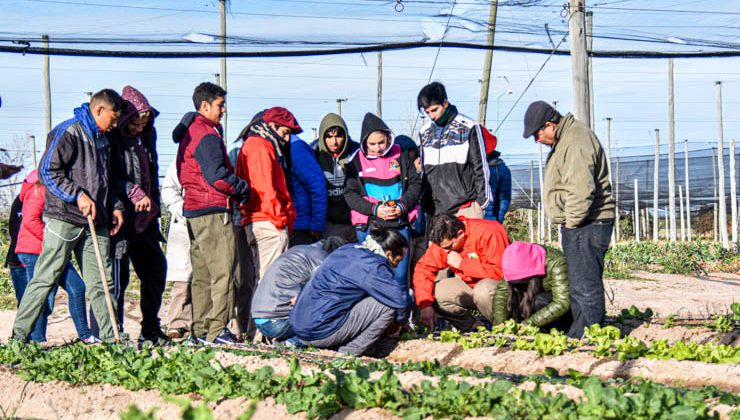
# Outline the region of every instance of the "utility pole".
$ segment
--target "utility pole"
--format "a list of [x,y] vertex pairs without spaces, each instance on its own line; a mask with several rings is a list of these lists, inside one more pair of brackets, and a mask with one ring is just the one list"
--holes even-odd
[[668,173],[669,189],[669,203],[670,239],[673,243],[677,241],[676,211],[675,194],[676,196],[675,185],[675,109],[674,94],[673,71],[673,59],[668,59],[668,90],[669,112],[669,150],[668,161],[669,169]]
[[589,102],[588,59],[585,29],[585,0],[569,0],[569,17],[568,21],[573,88],[573,113],[576,119],[589,126],[591,120]]
[[93,94],[93,92],[87,91],[89,92],[85,92],[85,94],[87,102],[90,102]]
[[716,81],[717,91],[717,105],[718,127],[718,178],[719,218],[718,225],[722,244],[725,249],[729,249],[729,244],[727,232],[726,198],[724,164],[723,126],[722,107],[722,100],[721,81]]
[[717,202],[718,195],[717,184],[717,168],[716,147],[712,147],[712,156],[713,190],[713,225],[714,241],[717,242],[718,238],[718,225]]
[[342,115],[342,103],[347,101],[349,99],[345,98],[338,98],[336,99],[337,105],[337,107],[338,113],[341,117]]
[[616,179],[615,198],[615,222],[616,240],[619,241],[620,239],[620,224],[619,201],[619,196],[620,164],[620,160],[618,155],[616,161],[616,171],[615,175]]
[[687,239],[690,243],[692,239],[691,226],[691,210],[689,188],[689,176],[688,153],[689,155],[688,146],[688,139],[684,139],[684,149],[685,153],[684,160],[685,168],[684,172],[685,186],[686,213]]
[[220,73],[214,73],[213,76],[214,76],[214,80],[215,84],[221,85],[221,82]]
[[377,78],[377,94],[376,113],[378,117],[382,118],[382,84],[383,86],[382,79],[382,51],[378,51]]
[[32,153],[34,165],[34,169],[38,169],[37,162],[36,147],[35,136],[30,134],[29,138],[32,148]]
[[594,101],[593,88],[593,66],[591,54],[593,50],[593,11],[587,11],[586,16],[587,34],[586,36],[588,59],[589,101],[590,119],[590,126],[593,131],[596,132],[595,123]]
[[46,107],[45,120],[45,127],[46,133],[50,133],[51,129],[52,112],[51,105],[50,78],[50,59],[48,51],[49,49],[49,39],[48,35],[42,35],[42,39],[44,48],[46,50],[46,54],[44,56],[44,78],[45,100]]
[[737,244],[738,229],[737,218],[738,207],[737,205],[736,182],[735,152],[735,140],[734,138],[730,140],[730,154],[729,158],[730,172],[730,186],[731,208],[731,215],[732,243],[733,245]]
[[490,83],[493,49],[495,34],[498,1],[496,0],[491,1],[489,16],[487,42],[488,49],[486,51],[484,61],[484,66],[482,78],[478,120],[485,128]]
[[655,160],[654,164],[653,187],[653,239],[656,243],[659,239],[659,217],[658,213],[659,197],[659,171],[660,149],[660,133],[659,129],[655,129],[655,136],[656,140],[655,147]]
[[679,207],[680,209],[679,214],[680,218],[681,238],[681,242],[686,242],[686,233],[684,213],[683,189],[679,183]]
[[[223,89],[227,91],[227,74],[226,51],[226,2],[230,0],[219,0],[220,6],[220,18],[221,40],[221,50],[222,56],[221,61],[220,84]],[[224,114],[223,123],[224,142],[227,142],[228,134],[227,130],[228,118],[228,107],[227,110]]]

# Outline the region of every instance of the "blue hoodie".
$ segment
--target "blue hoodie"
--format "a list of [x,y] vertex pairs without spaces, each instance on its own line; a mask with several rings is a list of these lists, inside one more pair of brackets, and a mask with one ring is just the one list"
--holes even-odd
[[397,310],[397,321],[405,320],[408,301],[408,291],[396,282],[394,273],[387,259],[356,244],[350,244],[339,248],[327,258],[301,292],[294,308],[288,319],[296,334],[301,340],[312,341],[323,339],[337,331],[345,322],[353,306],[368,296],[372,297],[382,304]]
[[291,168],[292,186],[292,198],[297,214],[294,226],[294,231],[324,232],[326,224],[327,198],[326,182],[321,168],[318,163],[311,147],[297,136],[292,134],[290,144],[292,164]]

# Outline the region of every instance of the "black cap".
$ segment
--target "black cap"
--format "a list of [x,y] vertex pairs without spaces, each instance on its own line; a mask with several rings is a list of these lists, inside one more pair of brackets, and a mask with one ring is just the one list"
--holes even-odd
[[524,129],[523,136],[525,139],[535,134],[535,132],[543,127],[545,123],[552,120],[559,113],[551,105],[543,101],[535,101],[529,105],[524,116]]

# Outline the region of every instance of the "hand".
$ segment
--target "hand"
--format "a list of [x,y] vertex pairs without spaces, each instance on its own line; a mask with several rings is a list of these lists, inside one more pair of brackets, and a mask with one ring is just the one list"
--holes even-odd
[[114,210],[112,220],[112,226],[110,230],[110,236],[115,236],[120,230],[123,225],[124,221],[123,212],[120,210]]
[[83,192],[78,196],[77,200],[77,204],[79,209],[82,213],[82,215],[86,217],[89,215],[94,219],[96,218],[96,208],[95,204],[87,194]]
[[417,157],[414,161],[414,165],[416,169],[417,173],[421,174],[422,170],[421,158],[419,157]]
[[0,163],[0,179],[5,179],[9,178],[19,172],[23,167],[22,165],[18,166],[16,165],[6,164]]
[[292,297],[290,300],[291,305],[295,305],[297,300],[297,297]]
[[447,256],[447,262],[448,266],[459,270],[462,262],[462,257],[458,252],[454,251],[450,251]]
[[144,196],[144,198],[143,198],[136,203],[135,204],[135,211],[138,212],[149,212],[151,208],[151,200],[148,196]]
[[420,323],[425,326],[431,331],[435,330],[434,329],[435,325],[437,319],[436,312],[432,306],[428,306],[421,309],[420,314]]
[[389,218],[385,220],[391,220],[399,218],[402,214],[402,209],[398,206],[393,206],[395,207],[391,207],[387,208],[389,209],[386,215]]

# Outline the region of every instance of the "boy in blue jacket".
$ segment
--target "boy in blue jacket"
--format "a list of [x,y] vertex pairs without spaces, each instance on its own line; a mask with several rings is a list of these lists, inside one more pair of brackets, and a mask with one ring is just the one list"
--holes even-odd
[[291,135],[290,148],[292,163],[291,169],[292,187],[290,194],[297,213],[294,227],[289,239],[289,246],[312,244],[320,239],[326,227],[327,197],[326,182],[322,170],[317,161],[312,147],[295,135]]

